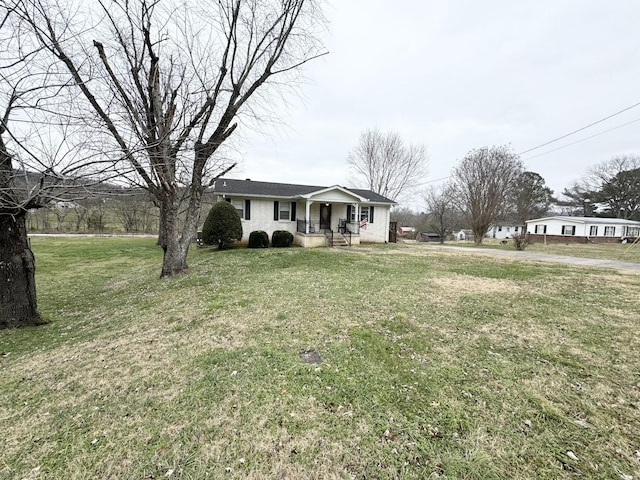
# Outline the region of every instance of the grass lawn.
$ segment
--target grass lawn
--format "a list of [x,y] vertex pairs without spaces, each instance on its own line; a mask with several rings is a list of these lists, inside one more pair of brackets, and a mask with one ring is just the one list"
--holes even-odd
[[[638,479],[640,475],[640,274],[464,255],[432,249],[372,248],[365,252],[334,249],[192,250],[188,274],[159,281],[161,252],[150,238],[38,238],[31,239],[37,260],[39,307],[50,323],[43,327],[0,331],[0,479],[174,478],[381,479],[463,478],[468,479]],[[322,357],[322,364],[303,363],[300,354],[312,349]]]
[[[634,244],[611,243],[593,244],[574,244],[550,243],[546,245],[543,243],[534,243],[527,246],[525,251],[586,258],[602,259],[640,263],[640,243]],[[446,245],[474,248],[489,249],[510,250],[514,251],[513,240],[508,240],[506,245],[503,245],[500,240],[492,239],[483,239],[482,245],[477,246],[472,242],[465,241],[457,242],[447,242]]]

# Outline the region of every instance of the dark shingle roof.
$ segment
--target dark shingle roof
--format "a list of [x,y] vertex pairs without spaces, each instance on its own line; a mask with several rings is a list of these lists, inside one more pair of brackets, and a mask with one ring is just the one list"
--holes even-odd
[[[224,178],[220,178],[216,180],[213,190],[214,193],[221,194],[254,196],[280,198],[293,198],[329,188],[324,186],[315,186],[265,182]],[[347,188],[341,187],[374,203],[395,203],[394,201],[369,190]]]

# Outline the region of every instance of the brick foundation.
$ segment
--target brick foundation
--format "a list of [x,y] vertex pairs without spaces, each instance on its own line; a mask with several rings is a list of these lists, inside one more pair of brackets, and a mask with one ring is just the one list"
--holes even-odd
[[527,234],[530,243],[544,243],[546,238],[546,243],[560,243],[565,244],[574,243],[578,244],[597,243],[619,243],[621,238],[608,236],[608,237],[588,237],[561,235]]

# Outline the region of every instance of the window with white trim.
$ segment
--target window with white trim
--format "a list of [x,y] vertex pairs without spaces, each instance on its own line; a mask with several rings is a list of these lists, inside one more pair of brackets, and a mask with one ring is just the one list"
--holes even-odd
[[279,202],[279,220],[289,220],[290,218],[290,205],[292,205],[288,202]]
[[575,225],[563,225],[562,227],[561,234],[564,235],[575,235]]
[[605,226],[604,229],[604,235],[607,236],[615,236],[615,226]]
[[244,210],[245,202],[243,199],[238,199],[232,198],[230,204],[235,207],[241,219],[245,218],[244,214]]
[[596,226],[590,226],[590,231],[589,235],[592,236],[597,236],[598,232],[598,227]]
[[361,222],[366,221],[368,222],[369,218],[369,207],[367,206],[362,206],[360,210],[360,220]]
[[547,226],[545,225],[535,225],[535,234],[546,234],[547,228]]

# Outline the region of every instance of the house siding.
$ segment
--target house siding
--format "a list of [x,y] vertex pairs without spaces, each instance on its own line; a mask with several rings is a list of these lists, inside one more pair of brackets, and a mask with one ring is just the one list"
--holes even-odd
[[[274,231],[279,230],[290,231],[295,237],[297,229],[297,220],[306,220],[306,201],[295,201],[296,220],[274,220],[274,201],[292,203],[288,200],[242,197],[242,200],[250,200],[250,220],[242,219],[243,236],[239,243],[248,243],[249,236],[252,231],[263,230],[271,237]],[[374,223],[368,223],[365,228],[361,228],[358,242],[381,243],[388,242],[389,234],[388,230],[390,218],[390,208],[386,205],[374,205]],[[310,219],[317,221],[320,217],[320,209],[321,203],[331,203],[332,207],[331,218],[331,229],[337,232],[340,219],[347,218],[347,212],[348,204],[324,202],[315,202],[310,205]],[[314,246],[325,246],[324,234],[321,240],[315,241]],[[222,196],[218,196],[216,201],[223,201]],[[340,200],[345,202],[345,197]]]
[[[297,222],[289,220],[274,220],[274,200],[251,198],[243,198],[243,200],[250,200],[250,220],[242,219],[243,236],[239,243],[247,244],[251,231],[262,230],[268,233],[270,240],[274,231],[279,230],[283,230],[288,231],[295,235],[296,231]],[[300,212],[298,204],[296,213],[299,217]],[[286,200],[278,200],[282,202],[289,202]],[[223,199],[219,196],[218,201]]]
[[[320,216],[322,207],[326,204],[331,204],[331,221],[328,227],[338,236],[340,220],[345,219],[351,223],[348,213],[349,207],[357,206],[369,209],[369,220],[366,225],[360,224],[360,233],[351,235],[351,243],[370,242],[381,243],[389,241],[390,208],[395,202],[370,190],[350,189],[339,186],[324,187],[263,182],[220,178],[216,180],[213,191],[215,201],[227,200],[244,201],[246,216],[242,219],[243,235],[242,242],[247,242],[252,231],[263,230],[270,236],[277,230],[289,231],[305,246],[319,246],[326,243],[324,232],[320,230],[321,221]],[[278,219],[285,209],[296,215],[286,220]],[[302,228],[306,219],[310,228],[307,233],[297,232],[298,224]],[[283,208],[287,203],[289,208]]]
[[506,225],[500,225],[492,227],[487,234],[488,237],[498,239],[508,239],[518,235],[521,231],[523,227],[511,224]]
[[[527,222],[527,233],[530,242],[565,243],[613,243],[620,242],[628,228],[637,228],[638,222],[628,222],[622,223],[617,219],[592,218],[554,217],[532,220]],[[540,230],[546,226],[546,233],[536,233],[536,227]],[[594,230],[596,234],[592,235]]]

